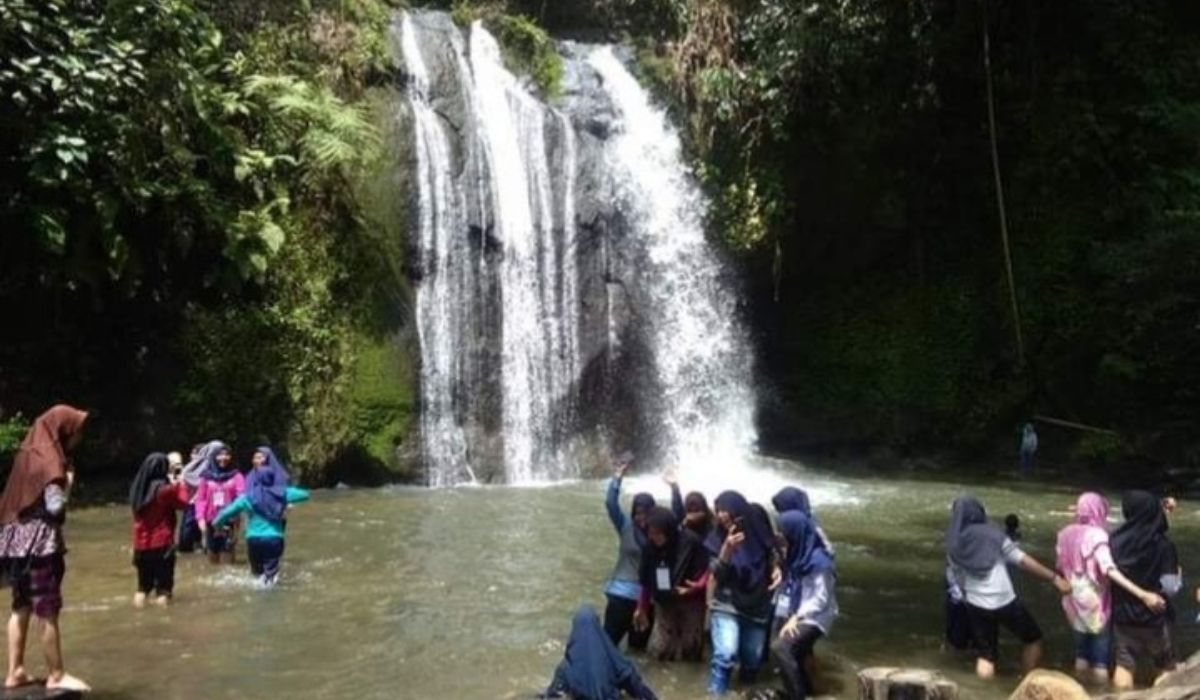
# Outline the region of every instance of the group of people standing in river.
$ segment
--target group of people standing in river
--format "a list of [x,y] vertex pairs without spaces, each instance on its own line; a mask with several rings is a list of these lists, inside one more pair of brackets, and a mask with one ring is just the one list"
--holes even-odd
[[[772,500],[773,512],[732,490],[721,493],[710,508],[705,495],[694,491],[683,498],[676,479],[670,474],[671,508],[661,507],[649,493],[634,494],[628,514],[620,506],[621,482],[629,464],[621,464],[607,487],[605,507],[619,540],[618,560],[603,590],[607,601],[602,619],[587,605],[576,611],[565,656],[544,696],[605,700],[625,694],[640,700],[657,698],[632,663],[618,651],[622,642],[661,661],[700,661],[710,649],[707,691],[712,696],[725,695],[734,681],[753,683],[771,658],[778,669],[783,689],[762,692],[760,696],[802,700],[813,695],[814,645],[830,634],[838,612],[834,548],[814,515],[806,492],[796,487],[783,488]],[[1061,598],[1062,611],[1073,632],[1076,672],[1085,680],[1109,683],[1121,691],[1132,687],[1138,660],[1150,660],[1161,675],[1174,667],[1172,632],[1175,615],[1171,599],[1182,587],[1182,573],[1175,547],[1168,537],[1168,515],[1175,505],[1144,491],[1129,491],[1122,496],[1123,523],[1109,536],[1107,501],[1095,492],[1082,493],[1074,508],[1074,521],[1058,532],[1054,568],[1043,565],[1015,542],[1016,518],[1008,517],[1009,532],[989,521],[981,501],[967,494],[954,500],[946,536],[947,644],[973,656],[979,677],[994,677],[1002,627],[1022,642],[1022,662],[1027,671],[1037,666],[1042,658],[1042,629],[1016,594],[1007,568],[1014,566],[1050,583]]]
[[[253,467],[246,476],[235,467],[229,447],[217,440],[196,447],[186,467],[179,454],[150,453],[140,466],[130,487],[129,502],[133,514],[132,544],[137,583],[134,604],[143,607],[152,594],[156,603],[166,605],[173,596],[176,550],[194,550],[198,541],[214,563],[234,560],[241,514],[247,514],[246,545],[251,572],[267,586],[275,583],[284,547],[285,511],[289,504],[309,499],[308,491],[291,486],[288,471],[268,446],[257,447],[252,458]],[[5,688],[16,688],[37,682],[25,669],[25,642],[32,617],[42,621],[42,645],[48,671],[45,684],[48,689],[91,690],[85,682],[65,672],[58,623],[63,604],[62,584],[66,569],[63,527],[75,473],[69,456],[81,440],[89,413],[60,403],[36,418],[17,452],[0,501],[0,577],[12,590],[12,612],[7,625],[8,647]],[[184,527],[176,535],[176,512],[185,511]]]
[[604,590],[607,602],[602,627],[596,613],[585,606],[576,613],[564,660],[545,695],[552,697],[564,695],[589,700],[609,700],[624,692],[641,700],[656,698],[629,661],[620,655],[619,646],[626,638],[629,649],[646,651],[661,661],[701,661],[707,645],[711,650],[707,687],[710,695],[725,695],[736,678],[741,684],[753,683],[770,658],[774,660],[782,676],[783,697],[803,699],[811,695],[814,644],[830,633],[838,613],[834,552],[812,511],[807,494],[796,486],[782,489],[773,499],[774,513],[731,489],[718,495],[711,507],[702,492],[691,492],[684,497],[674,476],[666,476],[672,495],[670,508],[659,506],[648,492],[635,494],[628,516],[619,505],[621,482],[629,464],[619,465],[606,493],[605,507],[619,540],[618,559]]
[[976,673],[985,679],[994,676],[1000,626],[1014,634],[1023,643],[1023,666],[1028,670],[1037,666],[1042,656],[1042,630],[1015,593],[1007,570],[1010,564],[1050,582],[1061,596],[1062,608],[1074,635],[1076,673],[1122,690],[1132,688],[1139,659],[1150,659],[1159,675],[1175,668],[1172,634],[1175,616],[1172,598],[1182,589],[1182,571],[1176,549],[1168,535],[1173,500],[1162,500],[1147,491],[1127,491],[1122,498],[1123,523],[1110,535],[1108,528],[1108,502],[1097,492],[1082,493],[1075,506],[1075,520],[1057,533],[1055,569],[1049,569],[1021,549],[1003,530],[988,522],[982,503],[967,495],[954,501],[947,539],[947,643],[976,656]]
[[[140,608],[152,594],[156,603],[166,605],[173,595],[176,552],[192,552],[200,545],[213,565],[235,562],[241,526],[241,514],[247,515],[245,543],[250,572],[266,587],[276,583],[284,550],[287,506],[310,499],[309,491],[291,485],[290,474],[269,446],[260,446],[252,453],[252,469],[245,475],[235,466],[231,449],[221,441],[215,440],[195,446],[185,466],[179,453],[152,453],[145,458],[131,485],[129,499],[133,514],[133,546],[138,585],[133,603]],[[176,511],[184,512],[176,540]]]

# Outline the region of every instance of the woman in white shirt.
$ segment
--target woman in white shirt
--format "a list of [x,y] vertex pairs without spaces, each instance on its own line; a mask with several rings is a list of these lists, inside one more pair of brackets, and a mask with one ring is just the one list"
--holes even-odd
[[1018,548],[1000,528],[988,522],[983,505],[972,496],[962,496],[954,501],[950,525],[946,537],[947,555],[954,575],[964,594],[973,650],[977,657],[976,670],[978,677],[988,679],[994,676],[998,645],[998,629],[1003,626],[1019,638],[1023,645],[1022,662],[1026,670],[1036,668],[1042,655],[1042,632],[1036,622],[1015,594],[1007,569],[1010,563],[1052,583],[1063,596],[1071,592],[1067,581]]

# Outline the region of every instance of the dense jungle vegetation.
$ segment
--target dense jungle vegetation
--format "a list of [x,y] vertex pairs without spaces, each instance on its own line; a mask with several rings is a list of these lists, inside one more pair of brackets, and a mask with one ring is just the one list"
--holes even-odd
[[[1200,464],[1200,98],[1200,6],[1164,0],[1012,0],[510,0],[440,3],[461,21],[482,17],[503,41],[513,64],[553,97],[561,69],[548,36],[623,40],[636,47],[640,72],[681,123],[698,176],[713,196],[712,231],[747,280],[746,310],[761,356],[763,446],[769,449],[832,452],[886,445],[894,454],[952,453],[985,468],[1014,453],[1018,424],[1039,414],[1102,428],[1107,432],[1042,429],[1052,459],[1111,470]],[[152,444],[177,446],[217,433],[242,446],[265,439],[283,443],[308,480],[401,474],[415,412],[411,292],[404,273],[404,207],[394,153],[405,135],[392,133],[382,89],[398,81],[386,44],[392,3],[379,0],[0,0],[0,307],[0,448],[11,445],[26,420],[51,401],[66,400],[96,409],[89,460],[124,466]]]

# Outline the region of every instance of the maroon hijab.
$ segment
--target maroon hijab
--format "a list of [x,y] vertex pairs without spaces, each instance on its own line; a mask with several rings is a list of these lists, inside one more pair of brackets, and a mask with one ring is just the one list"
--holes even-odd
[[50,483],[65,480],[67,468],[66,452],[74,437],[81,433],[88,416],[86,412],[64,404],[59,404],[52,407],[35,420],[17,453],[3,493],[0,497],[0,525],[16,521],[20,512],[36,502]]

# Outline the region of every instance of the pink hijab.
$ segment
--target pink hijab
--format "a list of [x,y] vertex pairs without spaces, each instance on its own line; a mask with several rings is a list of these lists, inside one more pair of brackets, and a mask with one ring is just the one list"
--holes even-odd
[[1106,528],[1108,509],[1107,501],[1100,495],[1093,492],[1086,492],[1079,497],[1076,508],[1076,522],[1063,528],[1058,534],[1056,551],[1057,557],[1057,568],[1063,575],[1084,574],[1098,583],[1102,581],[1104,575],[1095,559],[1095,553],[1099,547],[1109,545],[1109,534]]

